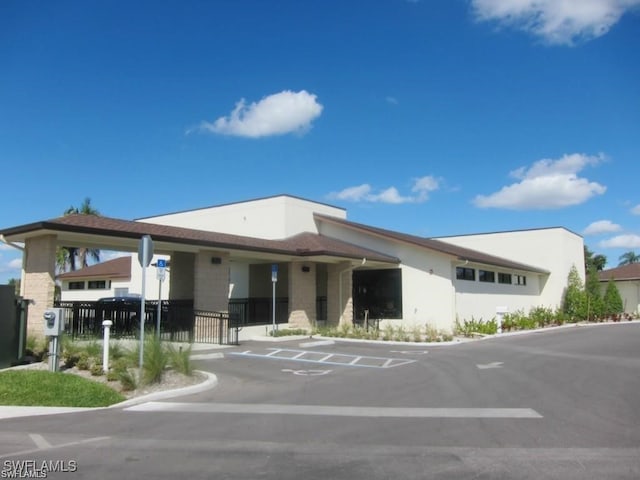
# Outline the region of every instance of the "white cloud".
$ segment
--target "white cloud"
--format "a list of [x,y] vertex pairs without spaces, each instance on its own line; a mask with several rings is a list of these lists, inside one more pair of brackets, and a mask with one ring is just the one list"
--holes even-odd
[[9,269],[13,270],[17,269],[21,270],[22,268],[22,258],[17,258],[12,260],[8,263],[8,265]]
[[309,129],[313,120],[321,114],[323,106],[317,102],[315,95],[303,90],[299,92],[285,91],[267,96],[258,102],[247,105],[244,98],[239,101],[229,116],[219,118],[212,123],[208,122],[201,122],[199,130],[220,134],[253,138],[286,134],[295,132],[303,133]]
[[638,205],[637,205],[631,209],[631,213],[635,215],[640,215],[640,204]]
[[615,25],[626,12],[640,5],[640,0],[472,0],[472,9],[478,21],[495,21],[499,24],[517,28],[540,38],[548,44],[563,45],[572,45],[579,41],[587,41],[604,35]]
[[610,233],[617,232],[621,230],[621,226],[612,222],[608,220],[600,220],[592,223],[583,230],[583,235],[596,235],[606,233]]
[[398,102],[397,98],[396,98],[392,96],[387,96],[385,99],[387,103],[388,103],[392,105],[398,105],[399,102]]
[[627,248],[631,249],[636,248],[640,248],[640,235],[632,234],[624,234],[626,235],[621,235],[610,238],[610,239],[599,242],[598,246],[602,248]]
[[430,192],[437,190],[439,187],[439,180],[432,176],[425,176],[413,180],[413,185],[411,189],[412,195],[402,196],[397,188],[393,186],[387,188],[377,193],[374,192],[372,187],[368,184],[350,187],[338,192],[333,192],[328,195],[329,199],[357,202],[384,203],[390,204],[419,203],[426,201]]
[[582,154],[570,154],[555,160],[545,159],[537,161],[528,169],[523,167],[511,172],[509,175],[521,181],[504,187],[499,191],[489,195],[477,195],[473,201],[476,206],[482,208],[501,208],[517,210],[540,209],[553,209],[576,205],[583,203],[595,195],[600,195],[606,191],[606,187],[586,179],[578,177],[578,173],[587,166],[596,165],[605,159],[602,155],[590,156]]

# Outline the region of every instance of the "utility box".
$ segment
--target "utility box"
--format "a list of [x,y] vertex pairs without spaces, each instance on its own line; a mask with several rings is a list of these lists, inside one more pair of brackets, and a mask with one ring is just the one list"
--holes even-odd
[[64,328],[63,308],[51,308],[46,310],[43,315],[44,325],[44,332],[43,332],[45,336],[56,337],[60,336],[63,332]]

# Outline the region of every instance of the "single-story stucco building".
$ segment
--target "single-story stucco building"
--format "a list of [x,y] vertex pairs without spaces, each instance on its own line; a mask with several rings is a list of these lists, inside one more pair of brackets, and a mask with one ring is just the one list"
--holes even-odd
[[623,302],[624,313],[632,315],[636,315],[640,314],[640,263],[634,263],[605,270],[598,273],[601,284],[601,291],[604,295],[608,281],[612,279],[615,283]]
[[561,227],[436,238],[425,238],[349,221],[345,209],[288,195],[270,197],[144,218],[134,221],[87,215],[71,215],[0,230],[6,242],[25,242],[22,295],[33,301],[29,313],[29,330],[35,332],[41,331],[42,312],[53,304],[56,247],[62,245],[135,252],[143,234],[152,236],[155,253],[168,256],[171,263],[170,299],[192,299],[196,309],[210,311],[227,311],[231,302],[241,299],[270,298],[272,294],[272,268],[277,265],[276,297],[286,304],[286,321],[290,326],[309,327],[318,323],[337,324],[358,322],[365,316],[396,324],[429,326],[441,330],[452,330],[457,320],[494,318],[497,308],[505,307],[510,311],[540,306],[555,307],[561,304],[570,268],[575,265],[579,272],[584,272],[583,240],[580,236]]
[[[133,254],[126,255],[75,270],[59,274],[57,278],[60,289],[60,300],[64,302],[85,301],[94,301],[107,297],[128,297],[141,295],[141,288],[142,268]],[[159,287],[155,269],[149,267],[146,271],[146,285],[149,286],[148,297],[156,300],[159,294],[162,300],[169,298],[166,285]],[[163,284],[168,285],[170,281],[170,273],[166,269],[164,277]],[[152,267],[160,257],[166,261],[166,257],[155,255],[151,262]]]

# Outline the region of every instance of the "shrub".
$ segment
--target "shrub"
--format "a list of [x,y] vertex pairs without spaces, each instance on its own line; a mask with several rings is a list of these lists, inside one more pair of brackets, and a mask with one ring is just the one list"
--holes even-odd
[[86,351],[82,351],[79,355],[76,365],[79,370],[89,370],[91,365],[90,357],[88,353]]
[[173,369],[185,375],[190,376],[193,374],[193,368],[190,356],[192,349],[191,343],[186,349],[181,346],[177,348],[172,344],[170,344],[167,349],[169,357],[169,361]]
[[160,339],[152,334],[145,338],[143,355],[142,378],[143,383],[146,384],[159,383],[162,379],[163,374],[168,364],[168,355]]
[[129,369],[126,369],[116,372],[117,378],[120,382],[123,391],[131,391],[137,389],[137,382],[135,374]]
[[383,330],[382,339],[382,340],[387,341],[389,341],[394,338],[394,329],[393,325],[389,324],[386,324]]
[[269,336],[281,337],[284,336],[303,335],[307,335],[310,333],[305,329],[279,329],[275,331],[275,336],[273,331],[269,331]]
[[92,376],[99,376],[103,374],[104,369],[103,368],[103,364],[97,362],[93,364],[89,370]]
[[423,339],[421,328],[420,326],[416,325],[415,325],[412,330],[413,341],[416,342],[421,342]]

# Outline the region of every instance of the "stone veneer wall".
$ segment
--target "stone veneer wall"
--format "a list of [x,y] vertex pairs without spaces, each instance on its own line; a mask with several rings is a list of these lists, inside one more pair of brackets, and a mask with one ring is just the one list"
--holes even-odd
[[[229,257],[228,253],[213,251],[201,251],[195,256],[194,271],[194,307],[196,310],[215,311],[228,311],[229,282]],[[220,263],[214,263],[214,258],[220,260]]]
[[[309,328],[314,326],[316,321],[316,278],[315,265],[303,262],[291,262],[289,266],[289,316],[288,320],[293,328]],[[309,270],[305,272],[302,268],[308,268]]]
[[56,235],[46,235],[27,239],[25,246],[25,252],[26,258],[25,265],[24,284],[22,290],[24,298],[30,301],[28,312],[27,327],[28,334],[43,336],[43,316],[45,309],[53,307],[55,287]]

